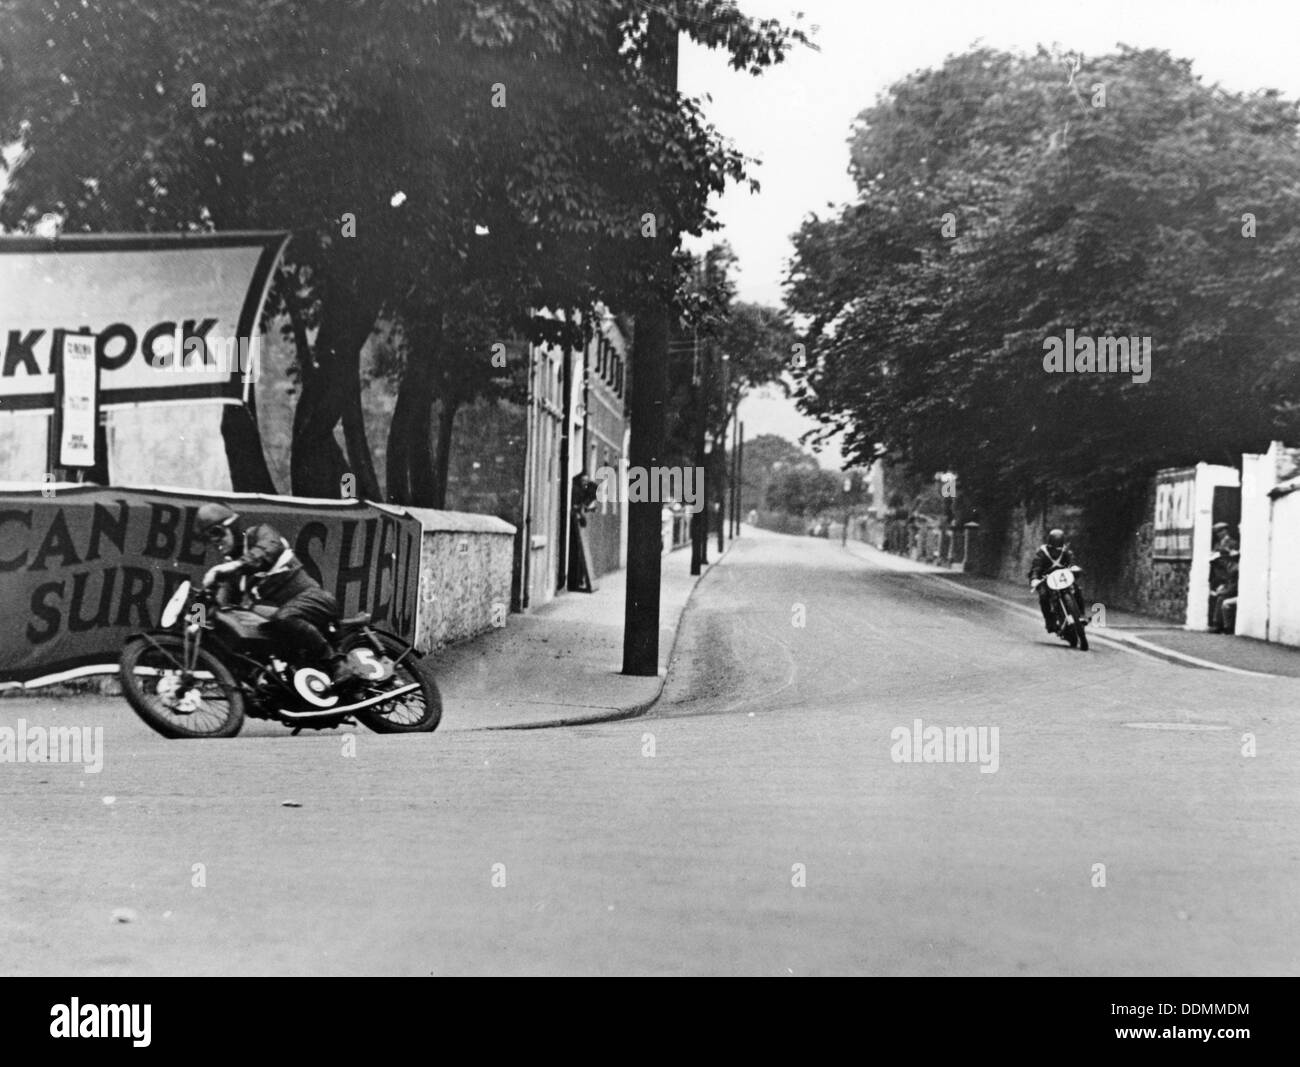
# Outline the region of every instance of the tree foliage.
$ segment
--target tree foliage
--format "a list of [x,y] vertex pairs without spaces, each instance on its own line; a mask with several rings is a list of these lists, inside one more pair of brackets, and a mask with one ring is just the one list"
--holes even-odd
[[771,509],[802,517],[817,516],[834,508],[842,499],[841,475],[824,469],[814,463],[810,466],[806,465],[782,466],[775,471],[766,492],[766,504]]
[[[656,216],[656,234],[700,233],[714,224],[708,197],[746,176],[746,161],[704,119],[698,102],[664,90],[647,60],[647,6],[635,0],[319,0],[0,0],[0,143],[20,138],[25,151],[0,205],[0,223],[23,228],[50,210],[63,215],[68,230],[287,229],[294,233],[274,310],[287,314],[303,386],[294,421],[292,480],[295,493],[337,496],[342,472],[354,472],[365,495],[379,495],[359,400],[359,350],[380,323],[401,340],[401,391],[388,446],[389,497],[404,503],[438,503],[430,405],[441,404],[440,426],[473,396],[507,393],[519,380],[491,363],[492,344],[516,335],[536,340],[553,335],[557,318],[530,314],[545,307],[572,324],[598,299],[621,311],[677,286],[670,257],[647,255],[645,215]],[[730,0],[676,0],[665,7],[673,26],[708,47],[725,49],[734,68],[754,73],[779,60],[803,33],[743,16]],[[335,444],[341,422],[347,452]]]
[[[953,470],[988,500],[1027,500],[1054,489],[1098,500],[1164,467],[1203,460],[1226,462],[1297,430],[1300,370],[1294,339],[1300,308],[1300,150],[1297,105],[1273,92],[1236,93],[1203,84],[1187,63],[1159,51],[1129,49],[1084,60],[1049,51],[1020,55],[979,48],[906,78],[860,115],[851,137],[851,165],[859,197],[832,218],[811,217],[798,232],[787,305],[808,324],[809,364],[798,389],[804,410],[847,435],[848,453],[865,462],[879,444],[920,472]],[[1152,373],[1145,385],[1119,374],[1045,372],[1044,343],[1069,329],[1079,336],[1152,338]]]
[[737,300],[733,274],[737,260],[730,246],[721,242],[699,256],[682,256],[679,270],[680,286],[675,302],[682,311],[670,347],[673,418],[670,451],[687,463],[693,455],[697,397],[704,399],[706,434],[720,447],[725,446],[724,436],[743,396],[758,387],[774,384],[787,388],[782,376],[789,367],[796,333],[781,309]]

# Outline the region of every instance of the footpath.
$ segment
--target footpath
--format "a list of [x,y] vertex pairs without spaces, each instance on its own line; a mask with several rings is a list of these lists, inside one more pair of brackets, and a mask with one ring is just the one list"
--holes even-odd
[[432,659],[443,698],[444,716],[438,731],[474,729],[524,729],[616,720],[638,716],[653,704],[662,690],[681,617],[697,584],[719,560],[716,544],[710,543],[710,563],[699,578],[690,575],[690,546],[676,550],[662,557],[658,677],[632,677],[621,674],[624,623],[626,570],[600,577],[595,593],[565,592],[550,603],[523,615],[510,614],[506,626],[434,653]]
[[[1300,678],[1300,649],[1244,637],[1188,630],[1172,622],[1106,606],[1103,626],[1099,617],[1088,629],[1089,641],[1113,642],[1161,659],[1191,667],[1229,672]],[[1041,618],[1035,597],[1028,589],[1028,578],[1022,583],[970,574],[888,553],[864,543],[849,541],[848,552],[886,568],[918,572],[963,588],[971,595],[999,602],[1005,607],[1026,614],[1041,627]]]

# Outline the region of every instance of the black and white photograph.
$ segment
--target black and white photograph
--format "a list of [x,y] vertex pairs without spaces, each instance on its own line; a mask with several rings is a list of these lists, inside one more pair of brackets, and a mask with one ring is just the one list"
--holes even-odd
[[[676,977],[1066,978],[1098,1003],[1057,1008],[1107,1046],[1253,1044],[1269,1024],[1251,990],[1300,971],[1300,21],[1291,0],[210,0],[0,0],[0,975],[50,992],[26,1022],[53,1044],[156,1046],[149,1030],[197,1026],[177,978]],[[988,985],[928,985],[938,1005]]]

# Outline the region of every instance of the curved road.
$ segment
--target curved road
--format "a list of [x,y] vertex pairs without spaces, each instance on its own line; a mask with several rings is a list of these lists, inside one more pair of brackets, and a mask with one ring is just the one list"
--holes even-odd
[[[1254,678],[1190,669],[1098,643],[1086,656],[1043,634],[1038,623],[894,559],[820,540],[749,532],[702,581],[684,618],[664,698],[642,719],[559,730],[443,733],[408,739],[359,733],[351,756],[341,735],[251,736],[228,743],[172,744],[154,736],[120,707],[86,702],[85,722],[105,725],[105,769],[96,776],[68,766],[0,764],[0,969],[7,973],[248,973],[1267,974],[1300,972],[1299,680]],[[68,721],[69,709],[23,700],[30,721]],[[948,733],[904,763],[912,737],[933,725]]]

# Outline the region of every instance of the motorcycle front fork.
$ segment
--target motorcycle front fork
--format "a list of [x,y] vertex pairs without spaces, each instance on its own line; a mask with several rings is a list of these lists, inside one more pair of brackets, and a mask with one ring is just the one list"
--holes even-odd
[[1076,593],[1056,595],[1058,624],[1063,628],[1077,621],[1082,625],[1088,621],[1079,608],[1080,601]]

